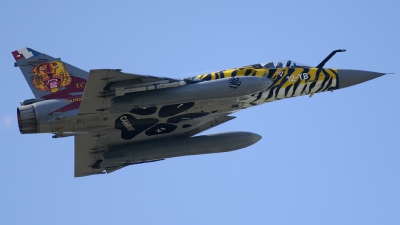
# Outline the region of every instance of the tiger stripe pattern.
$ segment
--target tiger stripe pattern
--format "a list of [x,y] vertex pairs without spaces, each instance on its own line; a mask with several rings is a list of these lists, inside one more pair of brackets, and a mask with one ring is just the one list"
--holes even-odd
[[337,89],[338,87],[338,74],[337,69],[313,68],[282,68],[266,69],[257,64],[256,65],[237,68],[225,70],[204,74],[189,78],[192,80],[200,78],[201,82],[239,76],[254,76],[263,77],[273,80],[272,84],[268,89],[257,94],[256,98],[253,102],[263,100],[263,102],[269,102],[286,98],[327,91]]

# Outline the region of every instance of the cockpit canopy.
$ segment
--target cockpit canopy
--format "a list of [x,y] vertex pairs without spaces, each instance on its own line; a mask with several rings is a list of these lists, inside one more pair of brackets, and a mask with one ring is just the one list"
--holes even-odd
[[283,68],[287,67],[292,68],[310,68],[311,66],[301,63],[296,62],[289,60],[278,60],[280,61],[275,61],[266,63],[262,63],[253,65],[250,66],[257,68],[275,69],[276,68]]

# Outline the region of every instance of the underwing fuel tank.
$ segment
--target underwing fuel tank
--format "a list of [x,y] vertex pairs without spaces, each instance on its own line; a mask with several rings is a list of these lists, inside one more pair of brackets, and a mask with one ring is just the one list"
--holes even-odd
[[272,84],[272,80],[266,78],[249,76],[250,77],[234,77],[190,84],[181,87],[157,90],[132,93],[119,97],[113,98],[111,102],[111,108],[108,110],[112,113],[129,111],[133,108],[143,108],[161,105],[173,104],[185,102],[189,102],[203,100],[209,100],[227,98],[238,97],[255,93],[267,89]]
[[117,149],[110,150],[103,155],[100,167],[105,168],[129,164],[133,164],[143,162],[182,156],[204,154],[224,152],[232,151],[247,147],[255,143],[261,139],[260,135],[248,132],[225,132],[227,133],[222,133],[185,138],[168,140],[123,146]]

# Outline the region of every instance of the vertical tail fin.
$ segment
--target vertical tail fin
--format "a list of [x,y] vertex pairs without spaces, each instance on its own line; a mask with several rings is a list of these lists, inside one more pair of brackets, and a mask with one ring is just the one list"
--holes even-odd
[[20,68],[35,97],[39,99],[47,99],[68,98],[81,95],[83,93],[88,76],[88,72],[80,69],[61,61],[61,59],[52,57],[29,48],[23,48],[12,52],[15,60],[14,66]]

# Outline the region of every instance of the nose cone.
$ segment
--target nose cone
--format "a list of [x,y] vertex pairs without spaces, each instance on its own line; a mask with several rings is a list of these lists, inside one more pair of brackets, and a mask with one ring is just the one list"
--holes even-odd
[[367,71],[358,70],[342,69],[338,69],[339,84],[339,88],[343,88],[351,86],[368,81],[384,75],[386,74],[384,73],[373,72]]

